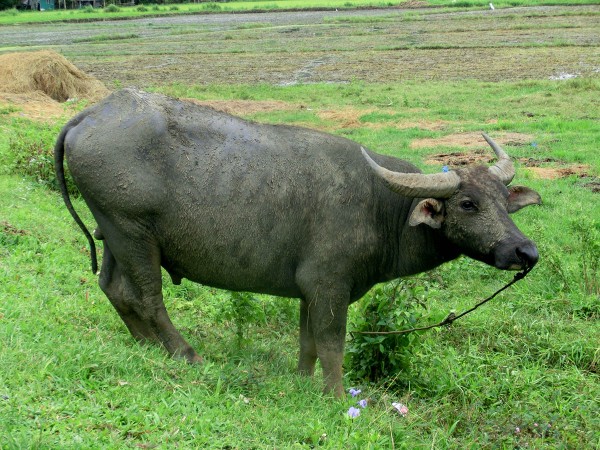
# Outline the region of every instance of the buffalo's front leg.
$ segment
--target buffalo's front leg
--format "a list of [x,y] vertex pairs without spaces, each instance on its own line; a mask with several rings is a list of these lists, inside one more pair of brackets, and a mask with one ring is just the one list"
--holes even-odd
[[298,372],[301,374],[311,376],[314,374],[316,359],[317,361],[317,351],[312,328],[312,323],[308,307],[308,303],[302,298],[300,305],[300,350],[298,368]]
[[312,288],[311,293],[301,302],[300,347],[300,354],[298,368],[300,373],[310,375],[314,373],[315,362],[318,357],[322,367],[326,393],[332,392],[337,397],[342,397],[344,393],[342,378],[342,370],[348,303],[346,296],[340,295],[340,290]]

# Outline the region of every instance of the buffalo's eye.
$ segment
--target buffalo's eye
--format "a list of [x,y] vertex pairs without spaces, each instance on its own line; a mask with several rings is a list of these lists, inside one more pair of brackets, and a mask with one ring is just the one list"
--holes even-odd
[[461,208],[466,211],[475,211],[478,209],[477,208],[474,202],[469,200],[465,200],[460,203]]

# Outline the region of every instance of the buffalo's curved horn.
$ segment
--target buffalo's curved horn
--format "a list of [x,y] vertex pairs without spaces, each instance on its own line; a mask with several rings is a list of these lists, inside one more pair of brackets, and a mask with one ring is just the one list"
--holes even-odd
[[449,198],[457,189],[460,183],[460,177],[453,171],[442,173],[433,174],[411,173],[394,172],[378,165],[368,154],[365,149],[361,147],[362,154],[376,174],[385,182],[389,189],[401,195],[409,197],[420,198],[430,197],[437,198]]
[[493,149],[498,158],[497,163],[489,168],[490,172],[500,178],[501,181],[506,185],[510,184],[515,175],[515,171],[513,163],[507,153],[495,142],[486,134],[482,133],[484,138]]

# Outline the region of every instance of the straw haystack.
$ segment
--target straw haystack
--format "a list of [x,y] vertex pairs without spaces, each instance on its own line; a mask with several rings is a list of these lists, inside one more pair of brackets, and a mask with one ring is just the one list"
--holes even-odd
[[53,51],[45,50],[43,51],[31,52],[11,53],[0,55],[0,95],[6,98],[16,94],[19,98],[30,97],[34,101],[39,101],[41,97],[46,97],[58,102],[64,102],[70,99],[86,99],[92,102],[98,101],[109,93],[108,89],[97,79],[81,71],[61,55]]

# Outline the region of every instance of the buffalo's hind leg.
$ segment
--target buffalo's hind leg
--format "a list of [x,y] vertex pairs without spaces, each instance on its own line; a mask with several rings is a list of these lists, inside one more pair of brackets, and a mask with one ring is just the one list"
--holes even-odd
[[162,290],[162,283],[159,258],[151,255],[159,252],[150,252],[150,257],[142,258],[139,251],[129,252],[119,246],[123,256],[115,255],[105,240],[102,268],[99,281],[100,287],[107,296],[135,339],[142,342],[150,341],[162,344],[172,356],[184,357],[190,363],[200,362],[201,358],[197,354],[176,329],[170,320],[163,301]]

